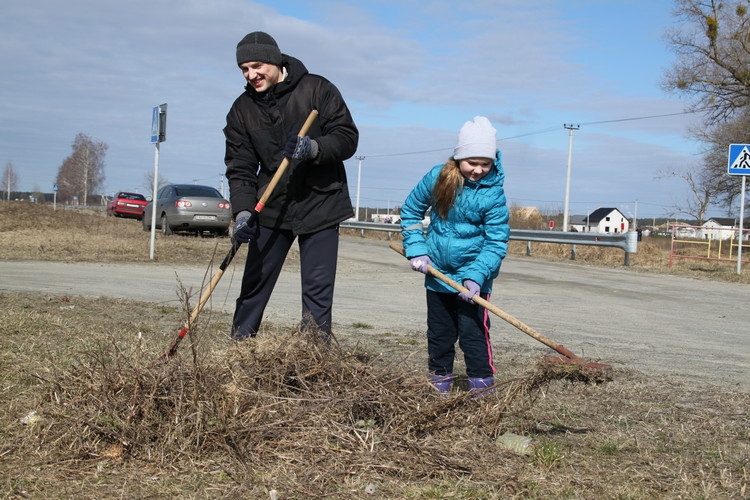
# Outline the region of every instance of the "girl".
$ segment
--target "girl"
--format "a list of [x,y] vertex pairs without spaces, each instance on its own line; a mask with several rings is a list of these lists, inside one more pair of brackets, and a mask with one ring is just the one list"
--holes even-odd
[[[494,368],[489,332],[490,323],[488,312],[471,300],[477,292],[483,299],[489,299],[494,278],[498,276],[501,263],[506,254],[509,237],[509,214],[503,187],[504,179],[500,151],[496,149],[496,131],[486,117],[478,116],[461,127],[453,156],[444,164],[433,167],[412,190],[401,209],[401,223],[405,253],[413,270],[426,274],[428,364],[431,382],[441,392],[448,393],[454,378],[453,370],[456,341],[464,353],[469,390],[474,393],[494,384]],[[468,294],[460,293],[427,273],[428,264],[470,290]],[[430,209],[430,222],[425,236],[422,222]]]

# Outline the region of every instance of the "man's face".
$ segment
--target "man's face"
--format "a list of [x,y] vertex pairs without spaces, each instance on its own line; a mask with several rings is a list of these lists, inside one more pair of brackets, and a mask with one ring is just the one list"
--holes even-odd
[[253,61],[248,61],[240,65],[243,75],[250,86],[257,92],[261,93],[266,91],[281,80],[282,72],[280,67],[269,63]]

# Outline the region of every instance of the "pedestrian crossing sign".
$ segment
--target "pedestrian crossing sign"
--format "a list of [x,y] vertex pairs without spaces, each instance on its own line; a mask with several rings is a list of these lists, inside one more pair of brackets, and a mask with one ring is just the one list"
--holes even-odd
[[750,175],[750,144],[730,144],[729,148],[728,163],[728,174],[733,175]]

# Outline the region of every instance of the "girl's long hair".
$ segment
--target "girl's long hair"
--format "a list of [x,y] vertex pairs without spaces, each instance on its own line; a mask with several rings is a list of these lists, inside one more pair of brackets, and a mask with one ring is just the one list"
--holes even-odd
[[432,192],[433,202],[433,211],[442,218],[446,219],[450,209],[454,204],[457,193],[463,188],[464,178],[460,171],[458,162],[451,157],[442,168],[440,172]]

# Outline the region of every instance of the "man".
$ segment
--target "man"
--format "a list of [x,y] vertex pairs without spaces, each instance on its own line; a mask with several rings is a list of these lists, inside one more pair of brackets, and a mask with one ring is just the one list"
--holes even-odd
[[[323,77],[309,73],[301,61],[281,52],[275,40],[265,32],[253,32],[244,37],[236,47],[237,62],[247,82],[244,93],[237,98],[227,115],[225,164],[235,222],[233,237],[235,244],[248,243],[248,255],[233,321],[232,338],[240,340],[257,335],[264,312],[291,245],[297,238],[299,247],[302,299],[302,330],[318,330],[328,339],[331,334],[332,306],[339,238],[338,223],[351,217],[353,213],[343,161],[355,154],[358,142],[358,132],[344,99],[336,87]],[[252,213],[260,196],[285,156],[290,159],[290,164],[257,217]],[[306,136],[298,138],[297,134],[312,110],[318,110],[318,116]]]

